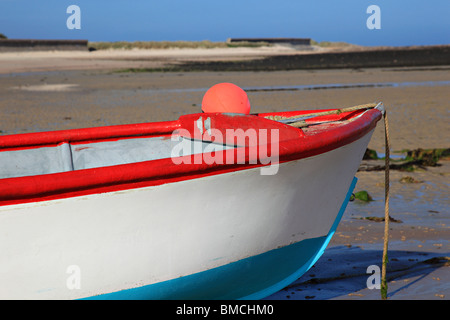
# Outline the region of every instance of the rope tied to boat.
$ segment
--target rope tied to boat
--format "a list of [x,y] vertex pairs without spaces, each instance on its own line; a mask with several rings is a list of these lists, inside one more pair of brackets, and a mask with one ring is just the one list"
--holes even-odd
[[310,118],[329,115],[333,114],[338,115],[342,113],[351,112],[360,110],[371,109],[377,107],[380,103],[371,103],[350,107],[332,110],[305,114],[294,116],[289,117],[281,116],[267,116],[264,118],[285,123],[291,126],[299,128],[306,127],[315,123],[307,123],[305,120]]
[[384,234],[383,253],[382,264],[381,285],[380,290],[382,299],[385,300],[387,299],[387,289],[386,272],[388,260],[388,249],[389,227],[390,214],[389,211],[389,183],[390,179],[389,175],[390,157],[390,149],[389,130],[388,119],[386,110],[384,110],[383,117],[384,121],[385,133],[385,219],[384,217],[385,223]]

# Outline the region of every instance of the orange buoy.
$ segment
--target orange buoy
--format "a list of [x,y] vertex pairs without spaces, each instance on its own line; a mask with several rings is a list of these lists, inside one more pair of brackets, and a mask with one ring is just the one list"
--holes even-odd
[[231,83],[219,83],[210,88],[205,94],[202,101],[202,108],[203,112],[208,113],[229,113],[250,114],[250,104],[248,97],[246,93],[243,89],[238,86]]

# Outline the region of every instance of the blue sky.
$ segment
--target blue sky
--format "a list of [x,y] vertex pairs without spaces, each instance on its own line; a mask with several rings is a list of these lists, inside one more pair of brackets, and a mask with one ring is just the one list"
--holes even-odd
[[[11,38],[66,39],[86,39],[92,41],[121,41],[200,40],[223,41],[230,37],[300,37],[311,38],[318,41],[343,41],[363,45],[426,45],[450,43],[450,0],[408,0],[319,0],[301,1],[275,0],[231,0],[225,1],[203,0],[128,0],[0,0],[0,32]],[[381,30],[369,30],[366,26],[366,21],[370,15],[366,13],[367,7],[373,4],[379,6],[381,11]],[[70,15],[66,13],[67,7],[74,4],[81,8],[81,30],[69,30],[65,24]]]

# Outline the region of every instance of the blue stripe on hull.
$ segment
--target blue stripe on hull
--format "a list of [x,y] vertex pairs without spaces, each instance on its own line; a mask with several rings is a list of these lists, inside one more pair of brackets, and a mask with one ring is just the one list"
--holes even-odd
[[335,232],[345,210],[357,181],[355,177],[337,216],[327,236],[303,240],[294,244],[290,245],[206,271],[154,284],[91,297],[87,299],[178,299],[182,300],[219,299],[260,299],[268,296],[280,290],[297,279],[312,267],[322,254]]

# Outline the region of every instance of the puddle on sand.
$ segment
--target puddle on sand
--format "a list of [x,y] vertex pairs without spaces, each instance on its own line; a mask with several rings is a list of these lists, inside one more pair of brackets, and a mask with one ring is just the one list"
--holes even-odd
[[[392,87],[396,88],[401,87],[433,86],[445,86],[450,85],[450,81],[428,81],[426,82],[390,82],[368,83],[342,83],[320,84],[304,85],[282,86],[266,86],[244,87],[242,88],[247,92],[260,92],[283,91],[319,90],[334,89],[342,89],[365,88],[373,88]],[[209,88],[175,88],[171,89],[144,89],[145,92],[152,93],[173,93],[196,92],[206,92]]]
[[11,87],[11,89],[16,90],[30,91],[49,92],[59,92],[72,91],[76,90],[79,86],[78,84],[43,84],[41,85],[25,85],[21,86]]
[[305,85],[290,86],[268,87],[248,87],[244,88],[245,91],[250,92],[256,92],[279,91],[289,91],[312,90],[337,89],[369,88],[392,87],[396,88],[401,87],[433,86],[445,86],[450,85],[450,81],[428,81],[426,82],[391,82],[369,83],[357,83],[339,84],[341,83],[333,84]]

